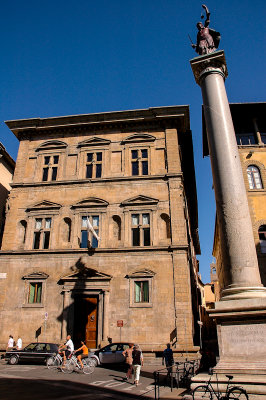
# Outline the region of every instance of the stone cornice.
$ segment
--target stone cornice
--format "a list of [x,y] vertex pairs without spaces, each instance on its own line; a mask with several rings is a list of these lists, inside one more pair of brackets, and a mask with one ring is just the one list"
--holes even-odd
[[112,248],[107,248],[85,249],[81,248],[75,249],[58,249],[36,250],[21,250],[15,251],[9,250],[0,250],[0,258],[4,256],[28,256],[32,257],[33,255],[36,257],[51,255],[61,255],[59,256],[65,255],[86,254],[91,255],[116,254],[118,255],[122,253],[145,253],[160,252],[169,253],[177,251],[188,251],[188,245],[184,244],[176,245],[178,244],[170,246],[162,246],[140,247],[134,247]]
[[33,135],[39,134],[42,132],[48,133],[52,130],[54,135],[57,129],[60,133],[69,131],[73,134],[79,132],[84,132],[84,130],[92,132],[100,129],[102,131],[106,129],[124,129],[128,127],[151,126],[166,126],[173,123],[178,126],[180,130],[185,131],[190,129],[189,122],[189,106],[186,105],[182,106],[156,107],[147,109],[123,111],[68,116],[49,118],[36,118],[20,120],[14,120],[6,121],[6,124],[19,139],[26,139]]
[[157,175],[137,176],[133,176],[123,177],[125,176],[117,177],[109,177],[97,179],[65,180],[60,181],[40,182],[32,182],[26,183],[20,182],[12,183],[10,187],[14,188],[42,187],[64,185],[86,185],[91,183],[94,184],[99,184],[109,182],[114,182],[141,181],[158,180],[162,180],[166,181],[171,178],[175,178],[182,177],[184,173],[180,172],[175,174]]

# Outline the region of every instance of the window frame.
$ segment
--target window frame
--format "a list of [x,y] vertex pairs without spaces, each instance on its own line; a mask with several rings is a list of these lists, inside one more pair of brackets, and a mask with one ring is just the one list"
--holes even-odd
[[[34,219],[33,237],[32,248],[34,250],[46,250],[50,249],[51,239],[51,235],[53,224],[53,220],[52,216],[43,216],[45,217],[39,216],[35,216]],[[39,235],[39,247],[35,247],[35,240],[37,236],[37,232]],[[36,224],[37,220],[41,220],[41,225],[40,229],[36,229]],[[46,236],[47,231],[49,234],[48,247],[43,246],[45,245],[47,234]],[[50,219],[50,228],[46,228],[46,221]]]
[[[250,190],[262,190],[264,189],[261,172],[260,168],[257,165],[253,164],[249,164],[246,169],[248,184],[249,191]],[[256,179],[259,179],[259,180],[261,187],[257,187],[257,184]],[[255,171],[250,170],[254,167]],[[253,187],[251,187],[250,183],[252,183]],[[257,178],[256,178],[255,174],[257,173]]]
[[[88,214],[84,215],[84,213],[81,213],[80,218],[80,226],[81,224],[80,233],[80,248],[97,248],[99,247],[99,241],[93,236],[92,232],[89,232],[89,238],[87,234],[87,240],[86,238],[87,244],[87,246],[82,246],[83,239],[82,238],[82,232],[87,232],[88,234],[88,228],[86,227],[83,229],[83,218],[88,218],[90,222],[93,227],[94,228],[97,226],[93,225],[93,219],[94,217],[98,217],[98,223],[97,228],[99,229],[93,229],[95,230],[96,234],[100,237],[99,232],[100,234],[100,230],[101,220],[100,222],[101,217],[100,213],[94,212],[88,212]],[[93,244],[94,240],[98,241],[97,242],[97,246],[94,247]],[[90,247],[88,246],[88,242],[90,241],[91,245]]]
[[[133,308],[152,308],[153,306],[153,294],[154,278],[155,274],[153,271],[145,270],[141,270],[127,276],[129,280],[130,307]],[[136,299],[135,294],[136,296],[135,287],[136,283],[140,283],[138,282],[147,282],[148,284],[148,289],[149,297],[148,301],[137,302]]]
[[[25,285],[24,302],[22,306],[24,308],[43,308],[45,304],[46,292],[46,280],[48,279],[49,275],[43,272],[34,272],[21,278],[25,280]],[[41,301],[39,302],[30,302],[30,288],[32,284],[37,284],[35,285],[41,284]]]
[[[261,224],[258,228],[258,234],[260,246],[260,250],[261,254],[266,254],[266,224]],[[260,234],[264,234],[265,235],[265,239],[261,239],[260,236]],[[265,227],[263,231],[262,229],[260,232],[261,227],[262,228]]]
[[[85,178],[88,179],[100,179],[102,178],[103,170],[103,150],[99,151],[99,150],[92,149],[86,151],[86,159]],[[91,172],[91,176],[87,176],[88,174],[88,168],[90,165],[92,170]],[[97,176],[97,167],[100,166],[100,176]],[[88,160],[88,155],[91,154],[92,154],[92,160]],[[101,160],[98,160],[98,154],[101,154]]]
[[[134,247],[149,247],[152,245],[151,242],[151,211],[137,210],[136,211],[132,211],[130,212],[131,242],[131,246]],[[134,245],[134,230],[135,232],[137,228],[138,229],[139,235],[139,244]],[[146,230],[149,229],[149,244],[147,245],[143,244],[145,243],[145,230]],[[149,217],[149,224],[143,224],[143,215],[148,215]],[[138,223],[137,225],[133,225],[132,221],[134,215],[138,216]]]

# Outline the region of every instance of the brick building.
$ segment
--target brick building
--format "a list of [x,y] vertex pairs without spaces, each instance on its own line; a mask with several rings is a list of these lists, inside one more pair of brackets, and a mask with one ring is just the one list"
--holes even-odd
[[[0,305],[0,345],[5,346],[9,334],[21,335],[25,344],[34,340],[37,334],[40,340],[59,342],[70,332],[76,342],[84,337],[90,349],[104,345],[111,339],[138,342],[144,351],[161,351],[169,341],[176,345],[176,351],[195,352],[198,348],[197,309],[192,300],[196,298],[195,277],[195,256],[200,252],[198,236],[197,201],[188,105],[137,110],[50,118],[7,121],[7,125],[20,141],[17,163],[9,201],[10,207],[7,217],[0,260],[0,272],[8,274],[0,283],[3,295]],[[117,327],[122,320],[123,327]]]

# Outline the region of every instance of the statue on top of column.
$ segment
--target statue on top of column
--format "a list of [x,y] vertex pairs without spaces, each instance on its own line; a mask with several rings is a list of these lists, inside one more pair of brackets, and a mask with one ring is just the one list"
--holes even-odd
[[[198,29],[197,40],[197,44],[193,44],[191,45],[196,51],[199,55],[203,55],[212,53],[213,52],[218,48],[220,40],[220,33],[210,28],[209,29],[210,17],[210,13],[206,5],[203,4],[202,7],[205,9],[206,13],[206,18],[205,23],[203,26],[202,22],[198,22],[196,25]],[[202,14],[201,18],[204,18]]]

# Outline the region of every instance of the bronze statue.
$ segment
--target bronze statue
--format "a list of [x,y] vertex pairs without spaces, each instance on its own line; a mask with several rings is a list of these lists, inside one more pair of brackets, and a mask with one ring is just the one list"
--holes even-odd
[[212,53],[213,52],[218,48],[220,40],[220,33],[210,28],[209,29],[210,17],[210,13],[206,5],[203,4],[202,7],[205,9],[206,13],[206,18],[205,23],[203,26],[202,22],[198,22],[196,26],[197,26],[198,30],[197,39],[197,44],[193,44],[191,45],[196,51],[199,55],[203,55]]

